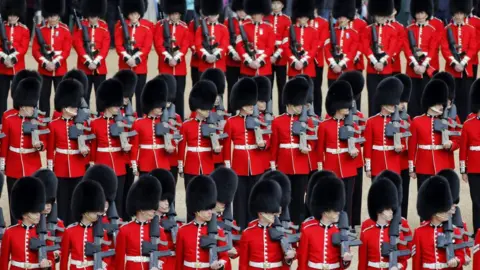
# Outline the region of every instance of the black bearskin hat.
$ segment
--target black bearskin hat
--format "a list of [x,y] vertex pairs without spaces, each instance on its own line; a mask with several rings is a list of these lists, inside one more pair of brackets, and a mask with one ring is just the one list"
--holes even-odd
[[244,106],[256,105],[258,97],[257,83],[251,78],[246,77],[242,78],[233,85],[230,97],[230,103],[231,107],[234,111],[239,110]]
[[44,18],[48,18],[48,17],[57,15],[61,17],[64,14],[65,10],[65,0],[42,0],[41,2],[42,4],[41,9],[42,15]]
[[258,101],[262,101],[267,102],[271,100],[272,99],[271,94],[272,90],[271,81],[265,76],[257,76],[253,78],[255,81],[257,85],[258,95]]
[[349,83],[345,81],[335,81],[330,87],[327,93],[327,96],[325,102],[326,109],[327,113],[331,116],[335,115],[336,111],[342,109],[351,108],[353,103],[353,94],[352,89]]
[[219,167],[209,175],[214,181],[216,185],[217,192],[217,196],[216,201],[220,202],[227,205],[233,202],[234,197],[237,189],[238,183],[238,177],[236,173],[232,170],[228,168],[224,167]]
[[291,199],[291,184],[289,179],[288,176],[281,172],[282,171],[271,171],[267,172],[262,176],[260,180],[267,180],[267,179],[275,181],[279,184],[282,190],[282,195],[280,205],[282,209],[286,209],[290,203]]
[[442,104],[446,106],[448,98],[448,88],[447,84],[443,81],[438,79],[432,79],[426,86],[423,92],[421,103],[422,107],[425,113],[431,107],[438,104]]
[[475,80],[471,87],[470,92],[471,112],[477,114],[480,109],[480,80],[478,79],[476,80]]
[[392,209],[390,210],[396,211],[399,205],[398,198],[398,194],[397,190],[395,186],[389,179],[381,177],[377,177],[373,182],[369,190],[367,202],[368,202],[368,211],[370,219],[377,221],[377,215],[387,209]]
[[317,9],[319,11],[323,10],[325,6],[325,1],[323,0],[315,0],[315,9]]
[[294,22],[295,23],[298,18],[305,17],[312,19],[314,18],[314,9],[315,5],[314,4],[314,0],[293,0],[292,7],[292,22]]
[[73,69],[69,71],[62,77],[62,80],[73,79],[77,80],[78,81],[82,84],[83,88],[82,93],[83,96],[86,93],[88,93],[88,78],[84,71],[77,69]]
[[458,175],[454,170],[450,169],[444,169],[437,173],[438,176],[442,176],[443,177],[448,181],[452,197],[453,202],[454,204],[458,204],[460,200],[460,180]]
[[189,106],[192,113],[198,109],[205,110],[210,110],[213,108],[217,95],[216,85],[212,82],[207,80],[201,80],[195,84],[192,89],[189,96]]
[[16,15],[14,16],[22,17],[25,15],[26,9],[26,0],[6,0],[2,8],[2,13],[5,18],[6,18],[11,15]]
[[242,10],[244,10],[244,1],[242,0],[232,0],[231,3],[231,10],[234,12]]
[[170,14],[177,13],[184,14],[186,11],[186,1],[184,0],[164,0],[163,3],[164,11],[166,14]]
[[136,87],[138,78],[136,73],[129,69],[123,69],[125,70],[120,70],[112,77],[115,79],[119,80],[123,85],[123,97],[125,97],[131,99],[133,96],[135,92]]
[[18,109],[23,106],[27,106],[36,107],[38,103],[40,96],[41,81],[40,81],[33,77],[29,77],[24,79],[19,82],[14,94],[13,99],[14,108]]
[[42,77],[37,71],[25,69],[20,71],[13,77],[11,84],[11,95],[12,97],[16,96],[14,94],[17,88],[20,81],[26,78],[30,78],[31,77],[37,79],[41,85],[43,80]]
[[397,192],[399,205],[401,205],[403,197],[403,180],[399,174],[390,170],[383,170],[376,178],[376,179],[385,178],[389,180],[395,185]]
[[244,3],[244,9],[246,13],[250,15],[259,14],[267,15],[271,13],[272,11],[271,2],[273,1],[265,0],[245,0]]
[[433,15],[434,10],[433,9],[433,0],[411,0],[410,7],[410,11],[411,15],[415,18],[416,13],[425,12],[427,13],[429,18]]
[[107,0],[82,0],[81,2],[81,6],[82,14],[85,18],[94,17],[98,17],[102,18],[105,16],[107,8]]
[[214,180],[209,176],[199,175],[192,179],[188,185],[186,191],[186,198],[187,214],[194,214],[200,211],[214,209],[216,205],[217,197],[217,189]]
[[450,0],[450,11],[452,15],[459,12],[466,14],[470,14],[471,13],[473,4],[472,0]]
[[78,81],[74,79],[68,79],[60,82],[55,93],[54,102],[54,106],[56,111],[61,112],[63,108],[72,107],[76,108],[80,107],[83,94],[83,85]]
[[363,0],[356,0],[355,5],[356,9],[358,13],[361,13],[362,8],[363,4]]
[[122,10],[123,16],[128,19],[128,15],[135,12],[139,13],[142,18],[144,14],[146,9],[146,7],[145,2],[141,0],[120,0],[120,6]]
[[310,200],[310,208],[311,213],[316,219],[320,220],[324,212],[333,211],[338,212],[342,211],[345,205],[346,198],[343,181],[336,177],[326,176],[318,180],[317,184],[313,187]]
[[249,211],[251,215],[255,217],[259,212],[268,213],[279,213],[281,209],[282,190],[279,184],[275,181],[271,179],[264,179],[266,180],[256,182],[253,187],[249,196]]
[[293,105],[295,106],[300,105],[304,105],[306,104],[309,87],[307,80],[303,78],[299,78],[295,77],[287,82],[283,90],[282,100],[284,105]]
[[32,177],[35,177],[41,180],[45,188],[46,198],[46,203],[48,203],[52,204],[55,202],[57,195],[58,180],[56,176],[51,170],[47,169],[40,169],[33,174]]
[[402,7],[402,0],[394,0],[394,6],[396,13],[397,16],[400,12]]
[[176,80],[174,76],[170,74],[161,74],[154,78],[160,78],[158,79],[164,80],[167,85],[168,93],[167,98],[167,102],[171,102],[173,103],[176,99],[176,92],[177,84]]
[[368,8],[368,14],[371,16],[391,16],[393,12],[394,8],[394,0],[369,0],[368,3],[367,10]]
[[102,186],[105,196],[106,200],[110,203],[115,201],[117,190],[118,184],[118,180],[116,175],[114,171],[109,167],[105,165],[101,164],[96,164],[90,167],[86,172],[83,178],[84,179],[92,180],[98,182]]
[[162,193],[161,200],[168,200],[169,204],[173,202],[174,202],[175,198],[176,190],[176,184],[175,179],[171,172],[167,170],[159,168],[151,171],[149,174],[154,177],[157,178],[160,183],[162,187]]
[[86,179],[88,180],[82,180],[75,188],[73,192],[71,203],[71,207],[72,215],[75,221],[80,221],[84,213],[91,212],[98,212],[103,213],[105,209],[105,204],[106,200],[105,197],[104,192],[100,184],[94,181]]
[[[455,79],[450,73],[446,72],[439,72],[435,74],[432,79],[438,79],[444,81],[448,87],[448,99],[452,101],[455,99],[456,94]],[[455,0],[451,0],[453,1]]]
[[[332,171],[326,170],[322,170],[314,173],[310,178],[307,187],[305,198],[305,204],[308,210],[311,212],[310,209],[309,210],[310,205],[310,201],[312,192],[314,187],[319,181],[325,177],[336,177],[334,173]],[[307,213],[309,214],[306,216],[311,216],[311,213]]]
[[206,16],[218,15],[222,13],[223,7],[223,1],[221,0],[200,0],[201,10],[203,15]]
[[127,214],[130,216],[134,216],[138,211],[147,210],[157,210],[158,208],[162,193],[162,187],[158,179],[150,175],[142,175],[138,181],[134,182],[129,191],[127,196],[126,207]]
[[334,2],[332,14],[334,18],[346,17],[350,20],[354,20],[356,12],[355,5],[355,0],[335,0]]
[[102,112],[106,109],[110,107],[116,106],[121,107],[123,104],[123,84],[119,80],[115,79],[108,79],[100,84],[99,88],[96,94],[96,106],[98,112]]
[[453,201],[448,182],[444,177],[440,176],[433,176],[426,180],[421,186],[418,192],[417,203],[417,212],[421,219],[427,221],[431,219],[435,214],[449,211],[453,205]]
[[398,79],[394,77],[387,77],[380,82],[377,87],[374,98],[375,104],[379,109],[383,105],[398,105],[400,102],[400,98],[403,91],[403,86],[402,82]]
[[396,74],[395,77],[401,81],[403,85],[403,89],[402,93],[400,97],[400,102],[409,102],[411,94],[412,88],[412,83],[411,79],[408,75],[401,73],[400,74]]
[[194,0],[194,9],[198,17],[200,15],[201,11],[201,0]]
[[226,84],[226,79],[225,74],[222,70],[215,68],[209,68],[203,72],[200,78],[200,80],[208,80],[214,83],[216,87],[217,91],[217,95],[223,96],[225,90]]
[[[24,177],[17,180],[14,184],[12,188],[10,199],[10,206],[12,215],[18,220],[22,220],[24,218],[22,216],[27,213],[40,213],[44,210],[45,206],[46,200],[45,188],[42,182],[38,178],[32,177]],[[16,224],[17,222],[11,221],[12,224]]]
[[144,114],[148,114],[152,110],[156,108],[165,108],[167,101],[168,92],[168,88],[166,82],[161,79],[155,78],[155,79],[148,81],[145,86],[142,92],[141,97],[142,109]]
[[309,86],[308,91],[306,103],[308,104],[312,104],[314,96],[313,97],[314,89],[314,84],[313,79],[309,76],[305,74],[301,74],[296,76],[297,77],[305,79],[308,83]]
[[362,73],[358,71],[348,71],[343,73],[342,73],[337,80],[341,81],[339,80],[345,81],[349,83],[351,87],[353,95],[353,98],[356,99],[360,98],[360,97],[365,85],[365,79]]

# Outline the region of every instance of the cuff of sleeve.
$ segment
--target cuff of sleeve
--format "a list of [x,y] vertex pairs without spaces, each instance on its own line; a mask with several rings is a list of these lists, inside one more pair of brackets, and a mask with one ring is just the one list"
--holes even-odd
[[139,171],[138,170],[138,166],[136,161],[135,160],[131,160],[131,162],[132,170],[135,172]]
[[270,161],[270,167],[273,171],[274,170],[276,169],[276,165],[275,161]]
[[466,169],[466,162],[464,161],[460,161],[460,172],[461,174],[465,174],[467,170]]
[[323,170],[323,162],[317,162],[318,169],[319,171]]
[[224,164],[225,162],[225,167],[230,168],[231,168],[231,164],[230,161],[225,161]]
[[0,158],[0,169],[1,171],[5,171],[5,158]]
[[413,160],[408,160],[408,162],[409,172],[411,173],[415,172],[415,169]]
[[365,170],[366,172],[370,172],[371,170],[371,159],[365,159]]
[[53,171],[53,160],[47,160],[47,168],[52,171]]

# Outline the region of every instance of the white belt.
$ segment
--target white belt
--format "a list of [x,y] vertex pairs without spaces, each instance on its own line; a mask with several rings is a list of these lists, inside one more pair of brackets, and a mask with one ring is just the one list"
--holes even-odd
[[346,153],[348,152],[348,148],[340,148],[336,149],[330,148],[326,148],[326,152],[332,154],[339,154]]
[[150,258],[149,257],[141,256],[127,256],[125,257],[126,261],[141,263],[150,262]]
[[80,150],[66,149],[55,148],[57,149],[55,151],[58,153],[68,155],[73,155],[80,154]]
[[187,147],[187,151],[192,152],[207,152],[212,151],[212,148],[210,147]]
[[308,265],[310,268],[326,270],[331,269],[336,269],[340,268],[340,263],[329,264],[321,263],[316,263],[309,261],[308,260]]
[[249,261],[249,266],[252,267],[264,269],[269,269],[282,267],[283,265],[283,263],[281,262],[255,262]]
[[234,149],[239,150],[251,150],[258,149],[258,146],[256,145],[236,145],[235,144]]
[[427,150],[442,150],[444,149],[443,145],[418,145],[419,150],[420,149]]
[[122,151],[121,147],[99,147],[98,149],[97,147],[97,152],[118,152]]
[[387,262],[374,262],[368,261],[368,266],[371,267],[380,269],[385,268],[389,269],[389,263]]
[[141,144],[140,147],[142,149],[155,150],[159,149],[163,149],[166,147],[162,144],[148,145]]
[[278,147],[285,149],[294,149],[299,148],[299,144],[295,143],[289,143],[287,144],[280,144],[280,146]]
[[372,148],[373,150],[382,151],[390,151],[395,150],[395,147],[393,146],[385,146],[377,145],[373,145]]
[[94,266],[94,261],[84,261],[72,260],[71,258],[70,263],[70,264],[76,266],[78,268],[82,268]]
[[10,264],[12,266],[19,267],[17,268],[29,269],[33,269],[40,268],[40,264],[38,263],[27,263],[23,262],[11,261]]
[[430,269],[445,269],[449,268],[447,263],[424,263],[423,266],[423,268]]
[[10,146],[9,145],[9,150],[16,153],[23,154],[27,154],[36,152],[37,150],[33,148],[18,148]]
[[192,262],[184,261],[184,266],[191,268],[199,269],[204,268],[210,268],[210,264],[208,263],[196,262]]
[[470,146],[469,150],[474,151],[480,151],[480,146]]

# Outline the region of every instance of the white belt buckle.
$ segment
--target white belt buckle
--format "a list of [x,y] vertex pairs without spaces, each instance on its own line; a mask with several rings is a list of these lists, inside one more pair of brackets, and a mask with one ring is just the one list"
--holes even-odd
[[201,263],[199,262],[195,262],[195,264],[194,262],[195,268],[199,269],[197,268],[201,268]]

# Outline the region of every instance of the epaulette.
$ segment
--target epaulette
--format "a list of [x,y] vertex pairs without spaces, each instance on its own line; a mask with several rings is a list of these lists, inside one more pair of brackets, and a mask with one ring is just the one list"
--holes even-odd
[[430,24],[426,24],[427,27],[430,27],[434,30],[436,30],[435,27]]
[[26,29],[28,29],[28,27],[26,25],[19,22],[18,25],[18,26],[22,27]]
[[465,25],[470,27],[474,29],[476,28],[470,24],[465,24]]
[[10,226],[6,228],[6,230],[19,226],[19,224],[17,223],[13,225],[10,225]]
[[76,223],[73,223],[69,225],[68,225],[66,229],[69,229],[78,225],[78,222],[74,222]]
[[193,223],[193,221],[191,221],[187,223],[182,225],[183,226],[178,227],[180,228],[184,227]]
[[53,123],[55,121],[59,121],[57,120],[61,119],[61,117],[57,117],[59,118],[56,118],[50,121],[52,122],[49,123]]
[[248,24],[252,24],[253,22],[251,20],[248,20],[244,21],[242,25],[244,26]]
[[191,118],[190,118],[186,120],[185,119],[184,124],[188,122],[190,122],[195,119]]
[[290,19],[290,16],[286,15],[288,14],[282,13],[281,16],[288,17],[286,18]]
[[263,23],[272,27],[274,26],[271,24],[271,23],[267,21],[263,21]]
[[108,24],[105,20],[101,19],[98,20],[103,23]]
[[187,23],[183,21],[179,21],[178,24],[183,26],[188,27]]
[[8,118],[18,115],[17,113],[9,115],[5,118]]
[[252,229],[258,226],[256,225],[252,225],[248,227],[244,230],[244,232],[250,229]]
[[120,228],[121,228],[130,224],[135,221],[132,221],[134,220],[130,221],[121,225]]
[[[416,25],[416,23],[412,23],[408,25],[407,28],[408,28],[412,27]],[[427,23],[427,25],[428,25],[428,24]]]
[[146,26],[147,25],[140,24],[140,26],[146,28],[148,30],[150,30],[150,27]]
[[464,125],[468,122],[472,120],[478,119],[476,118],[478,117],[473,117],[475,118],[472,118],[465,120]]
[[355,29],[350,27],[349,29],[353,31],[358,34],[358,31]]
[[367,120],[367,121],[375,117],[379,116],[379,113],[378,113],[374,115],[369,117]]
[[307,228],[318,225],[317,223],[314,223],[306,225],[303,229],[305,231]]
[[233,115],[231,116],[227,119],[227,120],[237,117],[239,115]]
[[315,217],[311,216],[307,218],[302,222],[302,224],[310,221],[314,219],[314,218]]
[[421,114],[421,115],[416,116],[412,119],[414,119],[425,116],[425,114]]
[[224,28],[228,28],[222,23],[218,23],[217,25],[223,26]]
[[108,29],[104,28],[105,27],[98,26],[98,29],[101,29],[108,32]]
[[386,24],[386,26],[390,27],[396,30],[394,26],[391,24]]
[[320,17],[316,17],[315,19],[319,19],[325,21],[326,22],[328,21],[324,18],[319,16]]
[[58,25],[59,25],[59,27],[63,28],[65,30],[70,31],[68,26],[63,23],[60,22]]
[[366,231],[371,229],[375,227],[375,225],[370,225],[369,227],[365,228],[362,232],[362,233],[366,232]]

